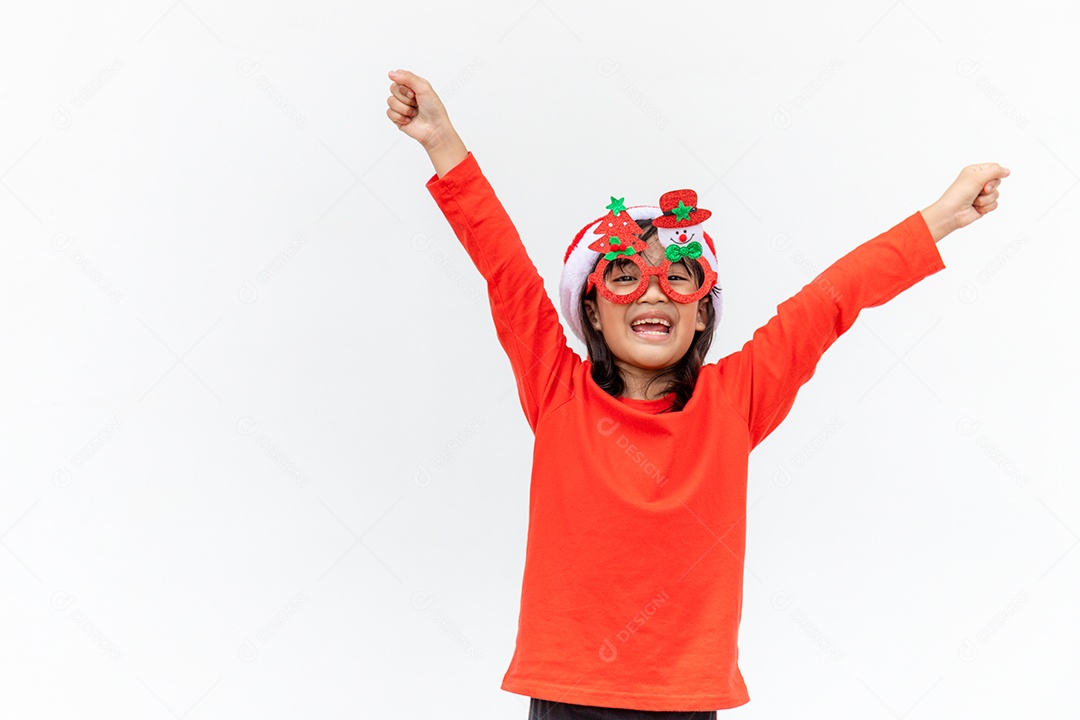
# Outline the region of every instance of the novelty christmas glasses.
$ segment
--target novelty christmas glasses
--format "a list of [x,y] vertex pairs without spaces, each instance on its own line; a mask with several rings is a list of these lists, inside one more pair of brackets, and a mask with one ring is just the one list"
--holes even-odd
[[[700,245],[695,242],[695,247],[688,247],[686,256],[679,254],[681,248],[674,245],[668,246],[663,263],[657,266],[646,264],[634,247],[634,254],[620,255],[618,259],[608,260],[606,256],[601,260],[596,269],[588,278],[586,291],[595,286],[600,294],[610,301],[616,303],[631,303],[646,292],[651,276],[657,275],[662,291],[672,300],[682,303],[691,303],[706,295],[715,283],[717,275],[701,256]],[[684,257],[698,262],[704,271],[705,281],[699,286],[690,269],[679,263]],[[607,272],[608,264],[614,266]]]
[[[701,242],[691,239],[700,228],[701,214],[708,218],[708,211],[685,205],[681,198],[677,206],[665,207],[662,215],[653,221],[665,250],[661,265],[648,265],[640,255],[648,246],[637,237],[644,232],[630,216],[621,200],[612,197],[609,215],[603,219],[594,232],[602,236],[590,245],[590,249],[604,254],[587,280],[586,292],[593,288],[610,302],[624,304],[632,302],[645,293],[653,275],[657,275],[662,292],[678,303],[691,303],[709,293],[716,283],[717,275],[704,256]],[[688,265],[697,261],[705,278],[699,286]],[[690,219],[695,210],[699,215]],[[683,228],[678,227],[680,222],[685,223]]]

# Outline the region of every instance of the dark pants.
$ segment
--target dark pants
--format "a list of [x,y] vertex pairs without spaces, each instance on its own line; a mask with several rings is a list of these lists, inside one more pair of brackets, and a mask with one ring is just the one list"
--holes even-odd
[[717,720],[717,711],[652,711],[591,706],[557,702],[530,697],[529,720]]

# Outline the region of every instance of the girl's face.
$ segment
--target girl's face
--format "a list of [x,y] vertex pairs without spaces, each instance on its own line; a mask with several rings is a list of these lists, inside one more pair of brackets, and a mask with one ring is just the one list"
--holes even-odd
[[[706,329],[708,295],[695,302],[684,304],[670,299],[661,289],[658,277],[652,276],[645,292],[635,300],[625,304],[611,302],[598,292],[594,298],[586,298],[587,321],[602,334],[606,344],[619,363],[645,370],[658,370],[675,364],[684,356],[693,340],[695,332]],[[690,282],[697,288],[693,273],[682,262],[671,265],[669,280],[672,284]],[[646,263],[657,265],[664,260],[658,241],[641,254]],[[608,277],[615,281],[621,275],[617,268],[609,267]],[[664,323],[639,323],[646,318],[660,318]]]

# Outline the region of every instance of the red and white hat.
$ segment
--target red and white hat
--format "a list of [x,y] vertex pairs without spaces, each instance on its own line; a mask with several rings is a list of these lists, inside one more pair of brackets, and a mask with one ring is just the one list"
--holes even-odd
[[[626,229],[617,225],[633,225],[636,221],[650,220],[657,231],[659,241],[668,252],[668,257],[687,256],[704,260],[713,273],[717,272],[716,251],[712,240],[701,224],[711,216],[711,211],[697,207],[697,194],[694,190],[682,189],[664,193],[660,199],[660,206],[640,205],[626,207],[622,199],[612,196],[608,214],[593,220],[577,233],[567,249],[559,285],[560,302],[564,318],[577,337],[585,342],[579,305],[589,277],[603,253],[599,241],[593,242],[593,235],[611,236],[612,245],[617,248],[626,248]],[[719,324],[722,311],[722,293],[718,276],[708,293],[714,306],[714,329]],[[673,247],[680,252],[667,250]]]

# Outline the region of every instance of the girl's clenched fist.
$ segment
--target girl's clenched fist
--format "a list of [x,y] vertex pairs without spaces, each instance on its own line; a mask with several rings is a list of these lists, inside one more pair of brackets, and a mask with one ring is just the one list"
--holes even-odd
[[935,203],[921,211],[935,242],[955,230],[964,227],[997,208],[999,195],[998,187],[1003,179],[1010,174],[1010,170],[997,163],[983,163],[965,167],[953,183]]
[[398,70],[387,73],[393,82],[390,87],[391,93],[387,100],[387,115],[402,131],[428,149],[438,146],[444,139],[454,134],[444,105],[427,80],[406,70]]

